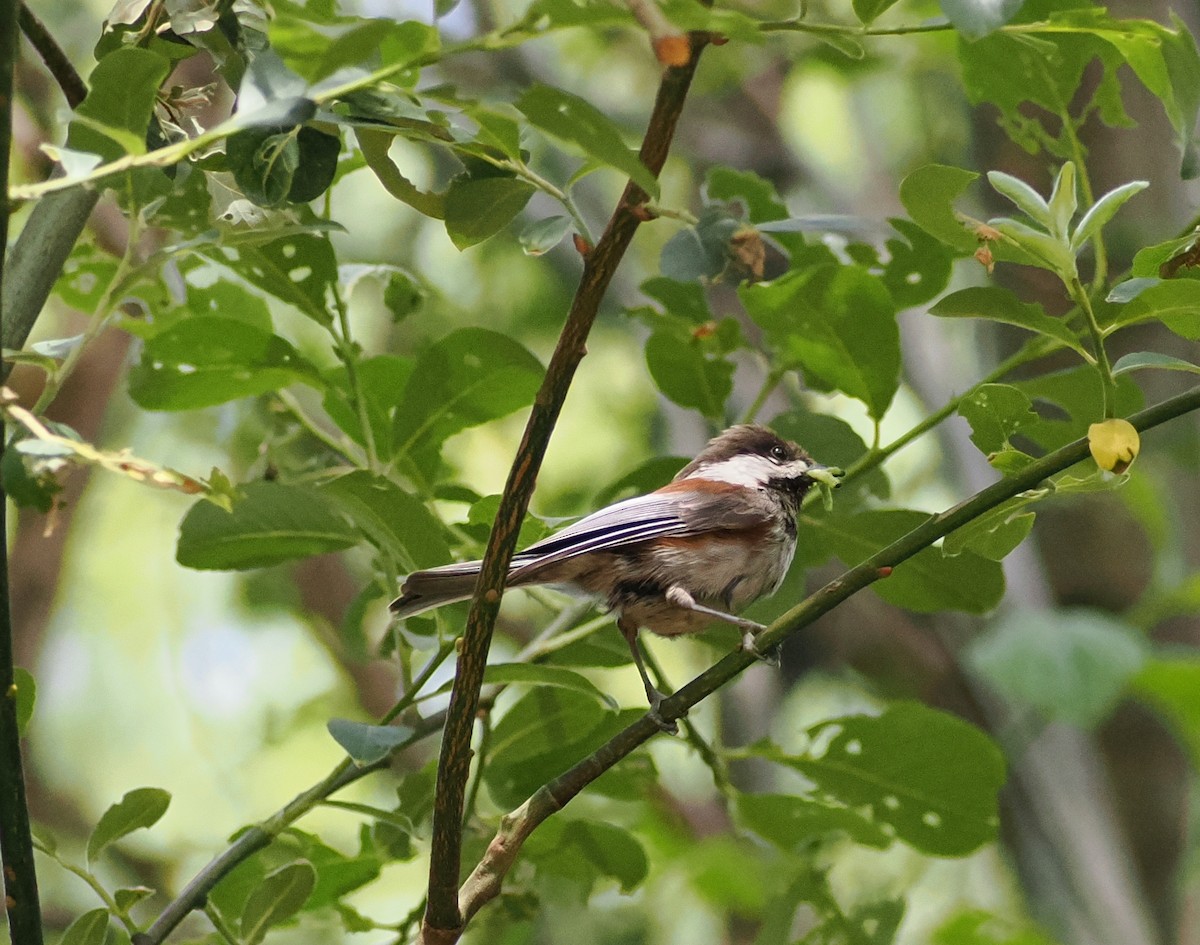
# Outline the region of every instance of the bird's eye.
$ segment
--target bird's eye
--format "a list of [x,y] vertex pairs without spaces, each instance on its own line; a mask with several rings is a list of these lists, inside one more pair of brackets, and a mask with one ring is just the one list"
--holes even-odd
[[776,445],[770,448],[769,454],[771,458],[783,462],[787,457],[787,450],[781,445]]

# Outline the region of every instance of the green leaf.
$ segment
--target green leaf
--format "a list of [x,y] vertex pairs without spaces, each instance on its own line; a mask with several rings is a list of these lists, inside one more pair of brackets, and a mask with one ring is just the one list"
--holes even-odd
[[971,643],[968,653],[969,664],[1009,701],[1035,709],[1044,718],[1089,727],[1098,724],[1112,711],[1131,678],[1143,667],[1146,643],[1132,627],[1099,611],[1070,610],[1066,611],[1025,611],[1004,616],[987,634]]
[[87,846],[87,860],[92,863],[105,847],[136,830],[153,826],[165,813],[172,797],[167,791],[156,788],[139,788],[126,793],[121,801],[109,807],[101,817],[89,838]]
[[[151,121],[159,87],[166,78],[171,68],[170,62],[158,53],[135,47],[126,47],[109,54],[98,62],[90,75],[88,95],[75,111],[85,121],[72,123],[68,131],[67,147],[74,150],[99,154],[106,162],[118,159],[128,153],[144,153],[147,130]],[[110,134],[98,129],[112,129]]]
[[299,161],[292,178],[291,186],[287,194],[287,201],[294,203],[307,203],[322,195],[332,184],[336,175],[341,146],[341,138],[305,125],[298,131]]
[[646,854],[638,838],[623,827],[600,821],[555,817],[543,823],[526,841],[522,852],[535,863],[539,872],[558,881],[576,882],[584,890],[582,898],[585,902],[596,881],[602,877],[615,878],[622,892],[627,893],[638,887],[646,878],[649,866]]
[[84,913],[74,920],[68,927],[59,941],[59,945],[105,945],[109,931],[110,915],[106,908],[98,908]]
[[811,780],[820,791],[851,808],[867,808],[875,822],[893,830],[896,837],[924,853],[937,856],[965,856],[996,837],[999,822],[997,796],[1006,778],[1003,754],[985,733],[954,716],[914,703],[898,703],[876,717],[859,715],[827,720],[807,730],[813,747],[803,756],[788,756],[767,751],[767,758],[797,769]]
[[358,470],[331,480],[322,486],[321,493],[333,500],[375,546],[388,552],[394,560],[409,570],[445,564],[451,558],[442,523],[418,498],[405,492],[389,480],[374,476],[366,470]]
[[1189,653],[1159,655],[1148,658],[1131,683],[1132,692],[1164,715],[1191,755],[1192,765],[1200,769],[1200,701],[1195,697],[1200,688],[1200,661]]
[[155,890],[145,886],[126,887],[115,890],[113,897],[118,909],[127,914],[131,908],[154,894]]
[[502,417],[530,404],[541,382],[544,369],[534,356],[508,336],[482,328],[468,328],[455,331],[441,339],[421,355],[405,389],[404,397],[396,413],[393,441],[398,454],[437,452],[446,438],[464,429]]
[[1028,397],[1015,387],[1001,384],[983,384],[960,400],[958,411],[972,427],[971,440],[986,456],[1008,447],[1011,437],[1023,428],[1039,420]]
[[414,360],[394,355],[378,355],[358,361],[355,367],[357,387],[351,383],[345,365],[339,365],[325,375],[327,385],[323,406],[333,421],[354,441],[365,447],[365,439],[354,398],[361,394],[378,455],[390,455],[392,448],[392,432],[394,424],[394,413],[400,402],[415,365]]
[[459,250],[464,250],[493,236],[510,223],[523,208],[536,190],[530,183],[510,177],[488,177],[480,179],[457,179],[452,182],[445,199],[445,226],[452,241]]
[[1112,366],[1113,374],[1117,375],[1131,371],[1151,368],[1200,373],[1200,365],[1171,356],[1152,352],[1138,352],[1124,355]]
[[1076,261],[1066,238],[1052,235],[1013,219],[1005,218],[992,218],[987,221],[987,225],[1011,241],[995,243],[997,253],[1016,254],[1012,261],[1047,269],[1059,276],[1062,281],[1068,282],[1077,277]]
[[1080,353],[1084,350],[1072,331],[1061,321],[1046,314],[1040,305],[1022,303],[1010,290],[994,286],[965,288],[946,296],[929,309],[930,313],[939,317],[964,317],[981,318],[1013,325],[1050,337]]
[[147,341],[138,364],[129,374],[130,395],[142,408],[150,410],[190,410],[266,393],[300,381],[318,388],[321,384],[316,368],[299,354],[291,344],[277,335],[230,318],[204,316],[185,319]]
[[998,29],[1008,23],[1022,7],[1024,0],[938,0],[942,11],[956,29],[968,39],[978,39]]
[[1044,198],[1032,187],[1020,179],[1000,171],[989,171],[987,177],[993,188],[1013,202],[1016,206],[1044,228],[1050,230],[1053,224],[1051,209]]
[[675,281],[685,283],[694,281],[715,282],[729,269],[731,260],[731,242],[734,236],[743,226],[724,206],[712,205],[704,209],[695,225],[684,228],[672,236],[663,247],[660,257],[659,266],[663,276]]
[[[1000,565],[967,551],[949,558],[937,547],[929,547],[895,567],[892,573],[871,585],[872,590],[889,603],[921,613],[930,613],[942,610],[959,610],[971,613],[986,613],[998,604],[1004,593],[1004,577]],[[924,513],[895,509],[863,512],[847,516],[834,514],[805,520],[803,528],[826,543],[843,562],[850,566],[856,565],[928,520]]]
[[496,725],[492,734],[489,763],[484,770],[483,777],[493,801],[505,808],[518,805],[547,781],[565,771],[634,720],[645,714],[643,710],[609,711],[591,695],[568,689],[538,686],[532,688],[518,699]]
[[855,14],[864,25],[869,25],[880,15],[895,4],[899,0],[853,0],[852,4]]
[[24,736],[33,714],[36,700],[36,684],[33,674],[21,667],[13,667],[13,681],[15,705],[15,712],[19,736]]
[[879,280],[857,266],[824,266],[808,271],[795,271],[769,284],[750,285],[739,290],[739,296],[752,319],[766,331],[782,362],[801,365],[809,386],[821,391],[838,390],[865,403],[871,418],[882,418],[898,387],[900,360],[899,335],[891,296]]
[[200,501],[191,508],[181,524],[176,560],[186,567],[204,570],[242,570],[267,566],[293,559],[342,550],[355,544],[359,537],[321,493],[310,487],[272,482],[256,482],[242,487],[243,496],[229,513],[208,501]]
[[1148,181],[1133,181],[1112,190],[1102,196],[1085,214],[1071,237],[1071,245],[1074,252],[1079,252],[1090,238],[1100,231],[1103,226],[1108,223],[1124,203],[1149,186]]
[[367,724],[339,718],[332,718],[327,724],[328,732],[360,768],[384,759],[391,751],[411,738],[413,731],[403,726]]
[[[1086,435],[1089,424],[1101,419],[1100,405],[1103,397],[1100,378],[1093,366],[1082,365],[1075,369],[1044,374],[1027,380],[1014,381],[1012,385],[1026,394],[1034,403],[1045,402],[1056,406],[1048,410],[1040,409],[1041,421],[1023,428],[1021,434],[1048,452]],[[1139,388],[1127,374],[1117,377],[1116,416],[1126,416],[1142,408],[1143,400]]]
[[[643,282],[640,287],[641,292],[659,303],[666,314],[685,320],[693,325],[705,325],[713,320],[713,315],[707,301],[704,287],[694,281],[679,281],[665,277],[653,277]],[[648,320],[647,324],[654,325],[653,320]]]
[[645,353],[647,364],[655,383],[664,395],[682,407],[699,410],[705,417],[720,418],[724,415],[725,402],[732,392],[733,364],[724,358],[706,354],[699,340],[668,330],[655,331],[646,342]]
[[290,233],[264,243],[253,244],[223,245],[208,255],[231,268],[247,281],[297,309],[320,324],[327,325],[333,322],[327,304],[327,292],[339,282],[336,259],[328,235],[308,233]]
[[303,911],[310,912],[328,908],[335,905],[341,897],[378,879],[383,861],[380,856],[371,849],[372,843],[360,838],[361,852],[356,855],[346,855],[323,842],[320,838],[291,827],[279,839],[279,847],[291,847],[298,856],[310,863],[316,871],[316,881],[311,893],[303,904]]
[[1056,941],[1035,927],[1010,916],[996,916],[975,908],[957,914],[933,932],[931,945],[1057,945]]
[[942,549],[950,557],[969,550],[991,561],[1000,561],[1014,550],[1029,535],[1035,520],[1035,513],[1021,510],[1035,500],[1025,497],[1018,497],[1001,505],[957,529],[945,538]]
[[905,240],[890,239],[885,243],[890,256],[881,279],[891,294],[897,308],[907,308],[925,304],[945,290],[952,272],[953,255],[942,243],[908,220],[894,218],[888,222]]
[[535,221],[525,228],[519,236],[519,242],[527,255],[537,257],[558,245],[571,228],[572,222],[569,217],[558,215]]
[[[591,680],[577,672],[558,666],[524,663],[489,664],[485,670],[485,683],[499,685],[533,685],[557,687],[589,695],[613,711],[618,710],[618,704],[613,697],[601,691]],[[449,692],[453,684],[452,679],[439,687],[438,692]]]
[[629,177],[652,197],[659,196],[658,182],[636,153],[625,146],[620,130],[613,122],[586,100],[562,90],[536,83],[524,92],[515,104],[518,109],[538,128],[577,147],[585,156],[617,169]]
[[1154,319],[1161,321],[1171,331],[1189,340],[1200,340],[1200,280],[1186,279],[1171,279],[1146,288],[1131,301],[1118,310],[1112,322],[1113,326],[1123,326]]
[[978,238],[966,228],[953,208],[954,202],[980,174],[967,170],[932,163],[916,169],[901,182],[899,197],[912,220],[925,231],[956,251],[966,254],[973,253],[978,245]]
[[787,852],[799,852],[811,847],[812,843],[832,833],[842,833],[857,843],[882,850],[891,844],[893,838],[870,818],[848,807],[796,795],[738,793],[737,798],[738,817],[744,825]]
[[[735,170],[720,165],[709,168],[705,176],[705,195],[708,201],[727,203],[740,200],[746,207],[748,220],[755,224],[784,219],[789,216],[787,208],[772,182],[752,172]],[[897,0],[874,0],[889,5]]]
[[270,928],[288,920],[301,909],[312,892],[316,882],[316,872],[309,862],[301,860],[284,866],[266,875],[259,886],[251,893],[242,912],[240,924],[241,938],[244,945],[259,945]]
[[226,141],[226,156],[236,182],[246,197],[258,206],[275,207],[284,203],[293,184],[293,179],[300,162],[299,128],[270,126],[247,129],[231,135]]
[[1076,180],[1076,169],[1073,162],[1067,161],[1062,165],[1054,183],[1049,203],[1050,217],[1050,226],[1046,228],[1059,240],[1065,238],[1068,232],[1070,222],[1078,207]]

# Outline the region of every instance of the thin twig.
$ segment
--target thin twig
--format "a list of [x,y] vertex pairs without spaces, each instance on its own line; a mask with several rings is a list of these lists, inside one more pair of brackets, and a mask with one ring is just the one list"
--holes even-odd
[[[457,942],[463,926],[458,893],[461,858],[463,804],[471,757],[470,744],[492,633],[509,565],[549,439],[577,367],[586,352],[586,341],[603,296],[640,223],[642,216],[634,211],[650,198],[639,186],[630,181],[599,242],[586,254],[580,282],[512,465],[489,540],[467,622],[449,707],[439,763],[432,836],[428,904],[422,932],[426,945]],[[662,170],[700,53],[708,41],[707,34],[694,34],[688,64],[664,71],[639,157],[655,177]]]
[[[759,646],[765,649],[777,646],[859,591],[886,577],[890,570],[963,525],[1088,457],[1088,441],[1083,437],[1039,459],[1015,475],[997,481],[956,506],[930,518],[926,522],[829,583],[777,619],[759,638]],[[503,879],[515,861],[525,840],[541,823],[563,807],[593,781],[662,730],[659,723],[647,714],[554,780],[547,783],[518,808],[504,817],[482,860],[463,883],[459,897],[464,923],[501,891]],[[658,710],[663,720],[680,719],[692,707],[756,663],[756,657],[737,649],[662,702]],[[1131,416],[1130,422],[1141,432],[1200,408],[1200,386]]]

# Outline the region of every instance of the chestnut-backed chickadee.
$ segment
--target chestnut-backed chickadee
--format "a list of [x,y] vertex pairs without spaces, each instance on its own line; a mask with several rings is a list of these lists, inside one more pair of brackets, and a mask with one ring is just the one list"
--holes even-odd
[[[612,504],[516,554],[511,561],[507,586],[556,585],[600,598],[617,616],[617,624],[628,643],[654,714],[664,697],[650,682],[637,641],[639,627],[667,637],[696,632],[718,619],[742,629],[742,647],[758,655],[754,637],[765,627],[731,613],[778,589],[790,565],[796,545],[797,513],[804,495],[815,483],[836,486],[838,471],[816,464],[801,448],[759,425],[738,425],[716,436],[669,484],[649,494]],[[399,619],[472,596],[481,562],[471,561],[415,572],[409,575],[391,609]]]

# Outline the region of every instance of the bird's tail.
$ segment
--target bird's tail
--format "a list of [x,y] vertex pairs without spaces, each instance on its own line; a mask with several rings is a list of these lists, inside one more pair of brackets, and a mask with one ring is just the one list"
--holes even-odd
[[440,606],[470,598],[474,591],[481,565],[481,561],[469,561],[415,572],[408,576],[401,588],[401,596],[391,602],[389,609],[398,618],[409,617]]

